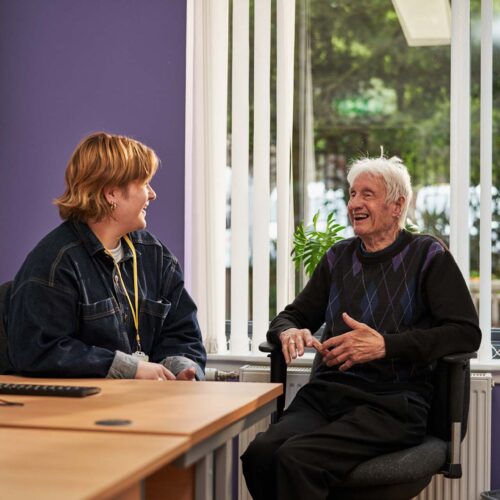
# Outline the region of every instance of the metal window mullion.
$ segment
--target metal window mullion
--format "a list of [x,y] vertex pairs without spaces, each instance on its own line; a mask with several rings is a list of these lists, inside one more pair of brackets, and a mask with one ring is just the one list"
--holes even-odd
[[232,59],[232,102],[231,165],[232,169],[231,184],[231,334],[230,350],[235,353],[248,352],[249,348],[248,337],[248,288],[249,282],[248,273],[249,251],[248,196],[249,162],[249,7],[248,0],[233,0]]
[[270,215],[270,83],[271,25],[271,10],[269,0],[255,0],[254,11],[254,121],[253,132],[254,141],[253,156],[253,266],[252,287],[253,293],[252,302],[253,306],[252,315],[252,352],[258,352],[258,344],[264,340],[269,323],[270,255],[270,238],[269,233]]
[[451,55],[450,138],[450,248],[464,277],[468,283],[470,266],[469,259],[469,193],[470,171],[470,9],[469,0],[454,0],[451,5],[452,17]]
[[277,83],[276,87],[277,97],[277,136],[276,157],[277,181],[277,311],[282,310],[287,304],[293,291],[291,284],[293,275],[290,271],[291,234],[290,229],[293,225],[291,218],[291,195],[291,159],[293,104],[293,65],[294,43],[295,13],[295,0],[277,0]]
[[478,353],[479,361],[488,362],[492,359],[491,342],[491,305],[492,283],[491,275],[492,267],[492,237],[491,233],[492,221],[492,121],[493,99],[492,81],[493,77],[493,48],[492,27],[493,11],[492,0],[482,0],[481,5],[481,70],[480,121],[480,279],[480,291],[479,312],[480,326],[483,334],[481,346]]

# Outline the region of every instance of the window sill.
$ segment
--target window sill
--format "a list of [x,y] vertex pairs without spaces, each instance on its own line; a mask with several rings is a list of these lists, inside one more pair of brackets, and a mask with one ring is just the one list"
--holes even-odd
[[[269,359],[267,354],[262,353],[243,353],[239,354],[235,353],[211,354],[208,354],[208,360],[215,362],[221,361],[238,362],[256,364],[269,364]],[[500,372],[500,360],[494,360],[487,362],[480,362],[475,359],[471,359],[471,371],[490,372]],[[303,356],[293,361],[292,366],[308,366],[312,364],[314,356],[314,353],[306,353]]]
[[[208,360],[211,362],[240,362],[248,364],[269,364],[269,359],[267,355],[268,354],[260,353],[245,353],[240,354],[234,353],[212,354],[208,354]],[[309,366],[313,363],[314,353],[305,353],[303,356],[294,360],[291,366]]]
[[500,360],[493,360],[486,362],[480,362],[475,359],[471,359],[471,371],[480,372],[498,372],[500,375]]

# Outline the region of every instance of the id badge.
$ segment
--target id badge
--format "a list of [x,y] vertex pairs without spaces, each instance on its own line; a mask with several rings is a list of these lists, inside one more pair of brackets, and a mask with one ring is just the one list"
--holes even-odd
[[131,354],[131,355],[137,358],[141,361],[146,361],[146,363],[149,359],[149,356],[143,352],[141,351],[137,351]]

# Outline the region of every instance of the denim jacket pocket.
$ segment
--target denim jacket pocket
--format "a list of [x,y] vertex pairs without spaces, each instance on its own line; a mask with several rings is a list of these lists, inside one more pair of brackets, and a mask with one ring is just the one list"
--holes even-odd
[[125,352],[129,352],[130,348],[128,340],[125,335],[121,332],[122,328],[119,317],[119,306],[114,298],[108,298],[91,304],[80,303],[80,313],[81,325],[79,339],[88,344],[107,348],[114,351],[118,348]]
[[171,303],[165,300],[160,302],[147,299],[143,299],[141,303],[140,312],[140,319],[139,321],[142,344],[143,349],[147,352],[149,352],[160,334],[164,323],[171,308]]
[[159,301],[154,301],[147,299],[142,299],[141,305],[140,312],[145,314],[154,316],[158,317],[162,319],[162,322],[166,318],[169,312],[171,307],[171,303],[167,300]]

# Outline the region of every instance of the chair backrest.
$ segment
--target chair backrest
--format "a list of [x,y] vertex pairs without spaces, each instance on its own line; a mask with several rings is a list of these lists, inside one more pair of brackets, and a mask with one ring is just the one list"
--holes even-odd
[[7,339],[5,330],[4,317],[4,303],[7,292],[10,287],[12,282],[10,281],[4,283],[0,285],[0,374],[3,374],[9,365],[7,357]]
[[451,394],[450,390],[451,380],[451,370],[454,366],[439,359],[434,372],[433,381],[434,389],[428,421],[428,433],[446,441],[450,440],[451,431],[450,402],[455,399],[459,400],[463,398],[461,417],[461,439],[463,440],[467,431],[470,395],[470,364],[468,361],[463,365],[464,377],[463,394]]

